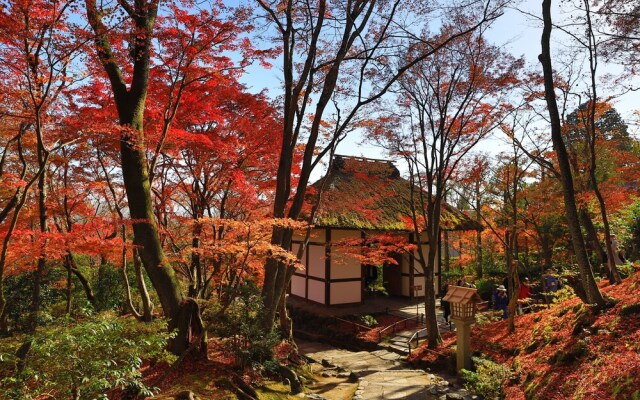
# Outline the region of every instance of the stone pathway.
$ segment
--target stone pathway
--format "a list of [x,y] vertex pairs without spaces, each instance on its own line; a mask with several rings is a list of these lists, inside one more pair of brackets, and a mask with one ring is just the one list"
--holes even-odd
[[319,366],[314,372],[321,373],[323,377],[344,377],[346,385],[348,380],[357,381],[357,388],[354,393],[350,393],[345,397],[344,391],[338,392],[330,390],[319,390],[314,394],[306,394],[307,398],[319,400],[389,400],[393,399],[422,400],[438,400],[459,399],[468,400],[477,399],[477,395],[472,395],[465,390],[452,386],[449,381],[439,376],[410,368],[403,360],[404,357],[399,354],[385,350],[355,352],[334,348],[328,345],[311,342],[298,341],[299,352]]

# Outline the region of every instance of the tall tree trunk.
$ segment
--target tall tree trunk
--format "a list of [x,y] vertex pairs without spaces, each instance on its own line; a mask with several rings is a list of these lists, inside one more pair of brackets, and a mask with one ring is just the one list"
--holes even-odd
[[581,283],[584,288],[588,302],[601,307],[605,305],[605,301],[595,281],[587,253],[580,225],[575,198],[575,194],[572,175],[567,150],[562,137],[561,122],[556,99],[550,48],[550,40],[552,27],[551,10],[551,0],[543,0],[542,8],[543,18],[543,32],[541,42],[542,51],[539,57],[543,70],[546,102],[550,118],[552,139],[553,145],[559,165],[568,228],[571,234],[572,244],[576,257]]
[[8,308],[4,308],[0,314],[0,337],[7,336],[11,335],[10,334],[8,315]]
[[131,219],[133,220],[134,244],[138,249],[145,269],[157,293],[163,310],[169,321],[168,328],[179,332],[170,342],[170,350],[176,354],[182,354],[188,349],[195,329],[201,338],[205,338],[198,304],[193,301],[187,301],[183,294],[181,284],[165,255],[161,244],[157,221],[153,209],[143,123],[149,81],[150,59],[155,24],[158,8],[158,2],[135,1],[127,13],[135,33],[131,48],[133,63],[130,84],[126,82],[117,58],[113,53],[109,39],[110,29],[102,22],[103,10],[99,9],[95,0],[85,0],[88,21],[95,33],[94,42],[98,57],[110,81],[119,120],[122,130],[120,144],[120,150],[123,178]]
[[621,279],[616,266],[615,260],[617,256],[614,252],[612,244],[609,220],[607,215],[606,204],[605,200],[600,191],[596,175],[596,142],[597,137],[595,116],[596,118],[597,86],[596,80],[597,60],[597,48],[596,37],[593,28],[591,16],[590,1],[584,0],[587,26],[587,38],[591,84],[591,100],[589,108],[588,121],[588,141],[590,154],[589,179],[593,190],[597,198],[603,222],[605,235],[605,242],[609,256],[608,259],[608,272],[610,283],[621,283]]
[[[27,196],[31,187],[39,180],[40,175],[44,173],[47,162],[49,156],[49,152],[44,152],[44,162],[39,165],[39,169],[24,187],[17,189],[14,196],[18,199],[16,203],[12,208],[14,209],[8,228],[2,240],[2,244],[0,248],[0,315],[6,315],[5,309],[7,301],[4,292],[4,271],[6,266],[8,249],[14,231],[21,211],[26,201]],[[24,179],[27,169],[26,163],[24,160],[21,135],[19,135],[17,142],[18,154],[23,164],[21,178]],[[26,129],[22,124],[20,129]]]
[[[418,247],[418,252],[424,275],[425,317],[425,327],[427,330],[427,340],[429,348],[435,348],[442,342],[437,321],[435,283],[435,271],[437,260],[437,255],[438,243],[440,235],[441,205],[443,189],[441,185],[436,185],[436,193],[433,195],[430,189],[426,194],[420,186],[418,191],[420,210],[424,210],[424,206],[426,201],[427,223],[426,230],[428,233],[428,249],[426,257],[422,248],[422,244],[421,233],[418,228],[420,225],[414,222],[414,234],[417,239]],[[413,220],[417,221],[417,212],[414,201],[412,199],[412,206]],[[412,198],[415,193],[412,184]],[[421,217],[424,217],[423,211]]]

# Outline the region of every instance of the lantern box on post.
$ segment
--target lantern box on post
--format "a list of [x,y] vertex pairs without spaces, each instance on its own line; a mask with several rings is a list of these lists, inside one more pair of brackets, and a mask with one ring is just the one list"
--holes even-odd
[[449,286],[447,293],[442,300],[449,302],[451,311],[451,318],[457,320],[465,322],[475,320],[475,315],[477,308],[477,303],[481,302],[481,298],[477,293],[477,289],[457,286]]
[[475,315],[477,307],[477,303],[481,301],[476,289],[457,286],[449,286],[448,291],[442,301],[449,301],[451,312],[451,318],[456,325],[457,349],[457,370],[465,369],[470,370],[472,365],[471,359],[470,330],[471,324],[475,323]]

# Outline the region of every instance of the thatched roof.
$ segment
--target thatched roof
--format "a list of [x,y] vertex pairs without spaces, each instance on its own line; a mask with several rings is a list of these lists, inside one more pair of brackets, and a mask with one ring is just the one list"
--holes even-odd
[[[336,155],[330,171],[322,178],[311,186],[309,201],[316,201],[317,197],[315,193],[322,187],[321,203],[316,214],[314,224],[319,227],[325,227],[387,231],[408,231],[411,224],[411,184],[401,177],[398,170],[391,161]],[[459,210],[445,203],[442,208],[441,221],[441,228],[445,230],[479,230],[483,227]]]

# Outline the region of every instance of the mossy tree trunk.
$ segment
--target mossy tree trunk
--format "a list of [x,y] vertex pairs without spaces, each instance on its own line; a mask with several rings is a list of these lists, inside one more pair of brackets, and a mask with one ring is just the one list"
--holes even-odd
[[178,334],[170,344],[171,351],[177,354],[183,354],[189,347],[194,328],[201,330],[197,323],[200,319],[197,303],[188,300],[184,297],[179,279],[165,256],[160,239],[157,221],[154,214],[152,201],[148,166],[146,154],[143,120],[149,80],[150,58],[154,29],[158,8],[158,0],[147,1],[139,1],[129,4],[126,0],[119,2],[133,26],[132,58],[133,64],[130,83],[128,87],[117,57],[112,51],[109,39],[109,29],[102,20],[105,10],[99,9],[95,0],[85,0],[88,20],[95,34],[94,41],[96,53],[110,81],[118,114],[119,123],[122,127],[120,146],[122,173],[131,218],[136,221],[133,225],[134,245],[138,247],[141,260],[161,303],[163,311],[169,320],[169,329],[177,330]]

